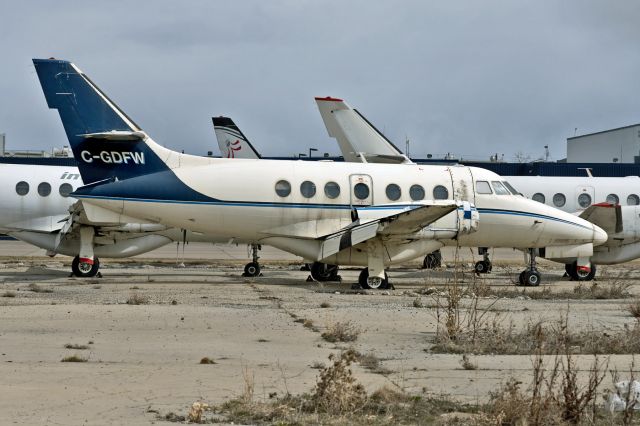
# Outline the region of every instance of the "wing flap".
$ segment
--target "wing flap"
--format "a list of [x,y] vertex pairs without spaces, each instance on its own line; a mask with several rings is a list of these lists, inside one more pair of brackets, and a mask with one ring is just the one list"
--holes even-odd
[[389,236],[400,235],[404,236],[415,233],[458,208],[456,202],[448,202],[434,202],[434,204],[426,204],[400,213],[396,213],[364,223],[355,222],[343,229],[333,234],[323,237],[317,260],[322,259],[378,236]]

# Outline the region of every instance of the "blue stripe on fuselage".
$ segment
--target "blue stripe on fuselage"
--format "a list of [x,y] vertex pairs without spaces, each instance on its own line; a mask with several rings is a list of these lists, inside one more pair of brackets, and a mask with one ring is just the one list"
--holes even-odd
[[[421,206],[420,204],[407,204],[360,206],[353,206],[346,204],[291,203],[279,202],[226,201],[212,199],[209,201],[193,201],[137,198],[90,195],[71,195],[78,198],[114,200],[123,201],[154,203],[182,204],[197,205],[212,205],[236,207],[255,207],[278,208],[296,208],[319,209],[346,210],[350,210],[354,207],[360,210],[398,210],[400,214],[404,210],[417,208]],[[480,214],[492,214],[522,216],[550,220],[573,225],[585,229],[590,229],[583,225],[567,220],[551,216],[528,212],[509,210],[482,208],[476,208]],[[458,211],[464,208],[459,206]]]

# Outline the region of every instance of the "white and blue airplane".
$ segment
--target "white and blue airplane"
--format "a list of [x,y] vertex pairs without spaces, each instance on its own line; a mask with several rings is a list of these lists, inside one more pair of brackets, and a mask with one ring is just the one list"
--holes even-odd
[[[58,110],[85,185],[71,194],[81,200],[87,218],[93,221],[136,222],[155,224],[218,236],[240,242],[271,245],[310,260],[331,264],[365,266],[358,281],[365,288],[384,288],[389,286],[385,270],[387,266],[422,256],[444,245],[514,247],[534,253],[537,249],[554,257],[573,255],[587,263],[594,247],[607,241],[606,232],[589,222],[575,216],[511,193],[498,175],[483,169],[465,167],[380,164],[228,159],[199,157],[175,152],[159,145],[122,111],[82,72],[71,62],[53,59],[33,59],[49,107]],[[522,273],[524,284],[537,285],[541,280],[532,254],[530,267]],[[505,190],[495,194],[482,191],[487,186]],[[482,216],[481,227],[478,218],[478,210]]]
[[[577,259],[572,256],[564,257],[545,257],[564,263],[567,274],[575,280],[591,280],[595,276],[597,264],[614,264],[626,262],[640,257],[640,178],[593,177],[590,174],[584,177],[503,176],[504,184],[513,193],[519,192],[528,198],[580,216],[604,229],[608,234],[607,242],[596,247],[592,256],[590,265],[579,265]],[[411,163],[401,151],[369,122],[362,114],[348,105],[341,99],[328,97],[315,99],[329,135],[337,140],[346,161],[386,163]],[[487,248],[481,247],[480,252],[486,258],[476,263],[476,271],[482,274],[491,270]],[[486,194],[499,194],[503,189],[494,187],[484,187]],[[624,207],[620,205],[622,199],[625,203]]]

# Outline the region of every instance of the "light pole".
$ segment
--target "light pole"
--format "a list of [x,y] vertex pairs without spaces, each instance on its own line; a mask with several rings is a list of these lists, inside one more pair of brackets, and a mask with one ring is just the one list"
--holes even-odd
[[316,152],[319,150],[315,148],[309,148],[309,153],[308,158],[311,158],[312,156],[312,151]]

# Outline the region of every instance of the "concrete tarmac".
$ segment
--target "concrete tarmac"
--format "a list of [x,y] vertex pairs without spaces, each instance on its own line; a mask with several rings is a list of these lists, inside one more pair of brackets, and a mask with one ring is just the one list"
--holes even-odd
[[[416,394],[445,394],[466,402],[487,401],[488,393],[512,375],[527,385],[531,379],[530,355],[470,355],[478,369],[463,370],[459,354],[432,354],[429,350],[438,327],[436,297],[423,294],[428,288],[443,289],[457,276],[464,286],[480,278],[494,289],[511,289],[522,266],[519,252],[497,251],[493,274],[477,278],[471,272],[473,253],[465,251],[460,269],[420,270],[418,261],[389,271],[396,290],[382,291],[351,291],[360,270],[356,268],[341,270],[343,283],[306,283],[307,273],[299,270],[300,259],[271,249],[262,250],[263,277],[242,278],[241,267],[247,260],[246,247],[201,245],[189,245],[185,252],[187,268],[176,267],[174,245],[132,259],[103,261],[102,278],[84,279],[69,277],[69,257],[46,258],[43,253],[17,242],[0,242],[0,353],[0,411],[2,424],[151,424],[170,411],[184,416],[194,400],[217,404],[242,395],[247,376],[255,383],[255,399],[268,399],[270,394],[311,392],[318,375],[317,366],[327,365],[329,354],[351,347],[362,353],[376,354],[383,368],[378,373],[354,365],[355,376],[371,392],[385,385]],[[573,327],[611,333],[635,324],[626,309],[630,300],[532,300],[525,296],[481,299],[479,305],[501,320],[522,328],[533,321],[555,320],[566,310]],[[334,323],[349,321],[361,331],[356,341],[348,343],[328,343],[320,335]],[[627,282],[632,293],[639,294],[637,262],[614,268],[603,268],[601,283],[610,277]],[[544,287],[554,291],[574,288],[577,284],[562,278],[563,266],[542,261]],[[611,356],[610,366],[627,371],[631,356]],[[69,355],[77,355],[87,362],[60,362]],[[585,370],[592,358],[580,355],[578,363]],[[454,251],[444,250],[445,263],[452,262]],[[202,357],[212,358],[216,364],[200,365]],[[126,304],[132,300],[145,302],[139,305]],[[65,345],[80,345],[69,350]]]

